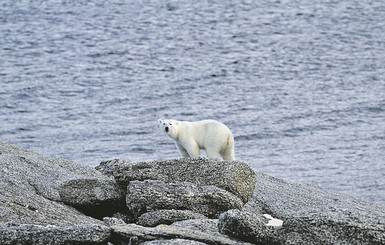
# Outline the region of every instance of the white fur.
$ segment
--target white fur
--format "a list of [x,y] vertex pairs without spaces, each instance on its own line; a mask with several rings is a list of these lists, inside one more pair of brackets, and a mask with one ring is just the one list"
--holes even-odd
[[222,158],[225,160],[234,160],[234,139],[232,133],[228,127],[222,123],[214,120],[206,120],[193,122],[172,120],[165,120],[159,119],[158,121],[161,129],[164,133],[176,142],[177,147],[183,157],[195,157],[200,155],[200,149],[204,149],[208,158]]

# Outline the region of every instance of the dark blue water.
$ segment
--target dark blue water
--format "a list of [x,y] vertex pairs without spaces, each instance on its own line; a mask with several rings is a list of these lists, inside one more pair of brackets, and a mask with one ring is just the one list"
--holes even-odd
[[236,142],[236,158],[248,163],[255,169],[283,179],[317,185],[379,203],[385,203],[385,1],[350,1],[281,0],[273,1],[226,1],[218,0],[196,1],[120,1],[116,0],[98,1],[25,1],[2,0],[0,7],[0,140],[37,151],[45,155],[55,156],[94,166],[102,160],[120,158],[136,161],[173,158],[179,157],[179,153],[171,140],[162,134],[157,127],[157,118],[171,118],[185,120],[215,119],[224,122],[233,130]]

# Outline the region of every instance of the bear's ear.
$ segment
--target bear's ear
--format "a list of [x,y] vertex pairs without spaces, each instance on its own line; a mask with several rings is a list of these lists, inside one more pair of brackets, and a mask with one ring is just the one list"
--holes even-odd
[[179,123],[179,121],[177,121],[176,120],[175,125],[178,125]]

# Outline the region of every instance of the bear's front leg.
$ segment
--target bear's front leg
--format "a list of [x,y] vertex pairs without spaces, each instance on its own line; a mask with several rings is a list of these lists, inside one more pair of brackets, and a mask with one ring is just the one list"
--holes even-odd
[[176,145],[179,151],[183,158],[186,158],[190,156],[186,149],[180,144],[180,143],[176,142]]
[[188,141],[188,142],[183,144],[184,149],[185,148],[189,155],[189,157],[195,157],[200,156],[200,149],[198,145],[195,141]]

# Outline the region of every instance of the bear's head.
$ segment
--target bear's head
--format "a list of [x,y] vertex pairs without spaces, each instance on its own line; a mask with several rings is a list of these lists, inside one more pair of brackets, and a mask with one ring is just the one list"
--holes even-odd
[[160,129],[169,137],[175,140],[177,140],[178,134],[178,127],[179,121],[175,120],[167,120],[159,119],[158,121]]

